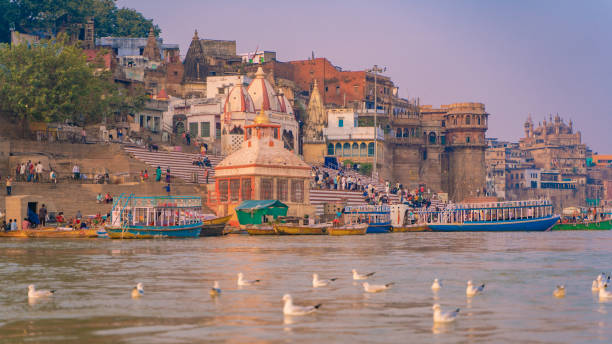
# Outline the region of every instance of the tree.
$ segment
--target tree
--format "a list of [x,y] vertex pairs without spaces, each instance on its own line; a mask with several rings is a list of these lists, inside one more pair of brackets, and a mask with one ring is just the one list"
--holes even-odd
[[144,92],[136,90],[129,94],[114,84],[109,72],[100,72],[96,62],[88,63],[82,50],[67,43],[66,35],[60,35],[55,41],[42,41],[37,45],[31,46],[24,44],[14,46],[0,45],[0,109],[11,119],[21,121],[25,135],[28,122],[34,121],[53,122],[75,121],[82,124],[98,122],[103,116],[125,111],[136,112],[143,103]]

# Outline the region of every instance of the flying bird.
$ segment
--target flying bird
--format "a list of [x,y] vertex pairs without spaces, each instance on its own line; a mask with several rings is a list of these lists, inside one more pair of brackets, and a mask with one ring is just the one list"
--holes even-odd
[[318,304],[313,306],[299,306],[293,304],[293,300],[290,294],[285,294],[282,299],[284,302],[283,312],[285,316],[286,315],[299,316],[309,314],[314,312],[321,307],[322,304]]

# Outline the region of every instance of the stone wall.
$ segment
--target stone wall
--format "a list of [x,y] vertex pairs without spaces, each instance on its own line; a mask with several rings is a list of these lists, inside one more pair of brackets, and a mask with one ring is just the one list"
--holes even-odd
[[544,198],[550,199],[553,205],[555,213],[561,213],[562,209],[568,207],[579,207],[584,206],[586,199],[585,185],[580,185],[575,189],[571,190],[565,189],[534,189],[530,188],[518,189],[507,189],[505,195],[507,200],[520,200]]
[[484,160],[484,147],[448,147],[448,166],[449,199],[456,201],[460,201],[466,198],[481,195],[485,186],[486,170]]

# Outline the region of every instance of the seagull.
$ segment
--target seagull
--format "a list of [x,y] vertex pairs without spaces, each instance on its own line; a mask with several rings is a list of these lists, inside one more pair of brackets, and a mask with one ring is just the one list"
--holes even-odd
[[556,289],[553,292],[553,296],[558,297],[556,298],[561,298],[565,297],[566,292],[565,287],[564,285],[557,285]]
[[138,298],[144,295],[144,290],[143,285],[142,283],[138,283],[132,290],[131,294],[132,298]]
[[439,304],[434,304],[432,308],[434,312],[433,315],[433,321],[436,323],[447,323],[454,322],[460,310],[459,308],[455,309],[454,311],[442,312]]
[[55,290],[36,290],[34,285],[32,284],[28,286],[28,298],[34,298],[52,296],[55,292]]
[[599,291],[600,290],[599,283],[597,280],[593,280],[592,285],[592,291],[595,292]]
[[370,285],[369,283],[365,282],[364,281],[363,286],[365,291],[370,293],[374,293],[381,292],[388,289],[393,285],[396,283],[392,282],[382,285]]
[[314,312],[321,307],[322,304],[318,304],[313,306],[300,306],[294,305],[291,295],[285,294],[283,297],[284,304],[283,311],[284,315],[292,315],[297,316],[309,314]]
[[221,289],[220,289],[218,281],[214,281],[214,284],[212,288],[210,289],[209,294],[212,296],[217,296],[221,294]]
[[239,272],[241,273],[238,273],[238,280],[237,282],[238,286],[247,286],[255,284],[260,282],[260,280],[259,279],[250,281],[244,280],[243,273]]
[[471,280],[470,279],[467,283],[466,294],[469,298],[470,297],[474,296],[483,292],[485,285],[485,284],[475,287],[473,285]]
[[606,284],[604,284],[599,290],[599,298],[602,299],[612,299],[612,292],[609,292],[606,290],[608,285]]
[[313,274],[313,279],[312,284],[314,288],[320,287],[327,286],[332,282],[336,280],[337,280],[337,278],[327,279],[319,279],[319,277],[317,273]]
[[375,272],[373,272],[365,274],[360,274],[355,270],[357,269],[352,269],[353,276],[353,280],[363,280],[367,279],[375,274]]
[[439,282],[438,278],[435,278],[433,283],[431,287],[432,291],[438,291],[442,287],[440,282]]

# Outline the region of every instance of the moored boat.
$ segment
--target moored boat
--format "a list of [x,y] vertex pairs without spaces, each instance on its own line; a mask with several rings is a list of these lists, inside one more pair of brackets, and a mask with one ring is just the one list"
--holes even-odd
[[356,225],[348,225],[336,227],[330,227],[327,229],[328,235],[334,236],[355,235],[365,235],[367,230],[368,226],[367,224],[360,224]]
[[555,231],[562,230],[608,230],[612,229],[612,218],[607,220],[594,221],[574,222],[561,222],[557,224],[551,229]]
[[74,230],[70,228],[65,229],[51,228],[45,228],[41,229],[33,229],[13,231],[4,232],[0,232],[0,237],[9,237],[32,238],[93,238],[97,237],[97,229],[80,229]]
[[227,215],[227,216],[210,219],[206,219],[202,221],[202,228],[200,234],[201,237],[206,236],[221,236],[227,234],[225,231],[225,228],[228,222],[232,217],[232,215]]
[[249,235],[277,235],[277,233],[273,227],[271,226],[250,226],[246,227],[246,230]]
[[530,201],[513,201],[489,203],[467,204],[459,204],[452,208],[448,208],[442,211],[424,213],[428,227],[433,231],[448,232],[473,231],[491,231],[495,232],[510,231],[549,231],[558,221],[561,216],[553,214],[551,201],[546,200],[534,200]]
[[323,235],[327,234],[327,230],[330,226],[329,224],[309,225],[299,226],[301,225],[281,224],[275,224],[274,227],[275,230],[278,235]]
[[344,208],[344,217],[345,223],[363,223],[368,224],[366,234],[390,233],[391,229],[390,209],[388,205],[366,205],[364,206],[348,206]]
[[105,228],[110,238],[117,239],[182,238],[198,238],[202,228],[201,213],[201,198],[188,196],[168,196],[136,197],[132,194],[126,196],[122,193],[114,202],[111,212],[111,222]]
[[396,233],[397,232],[422,232],[431,231],[427,224],[424,224],[417,223],[413,224],[400,226],[392,226],[392,232]]
[[427,224],[420,221],[418,221],[423,219],[419,217],[420,208],[414,208],[406,204],[395,204],[390,206],[390,216],[392,228],[391,232],[418,232],[431,231]]

